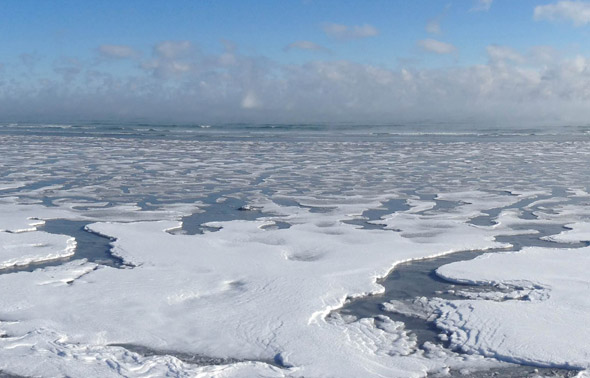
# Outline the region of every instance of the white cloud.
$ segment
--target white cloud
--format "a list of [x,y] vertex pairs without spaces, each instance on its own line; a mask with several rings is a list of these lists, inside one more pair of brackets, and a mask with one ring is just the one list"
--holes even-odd
[[[152,59],[142,62],[141,67],[145,70],[149,71],[155,76],[161,78],[176,78],[196,70],[195,60],[196,58],[196,49],[190,41],[163,41],[154,46]],[[231,59],[226,53],[217,59],[218,62],[225,62],[229,64]]]
[[298,41],[291,43],[285,47],[285,50],[288,51],[294,49],[302,50],[315,51],[326,51],[328,50],[324,47],[315,43],[310,41],[306,41],[302,40],[303,41]]
[[163,58],[171,59],[179,57],[185,55],[193,50],[193,44],[189,41],[165,41],[156,45],[154,49],[155,54]]
[[131,47],[124,45],[115,45],[105,44],[100,46],[99,46],[98,50],[101,56],[108,58],[114,58],[121,59],[130,58],[134,58],[139,56],[139,54],[136,50]]
[[428,21],[425,27],[425,29],[428,33],[433,34],[440,34],[442,30],[441,27],[441,22],[446,16],[448,12],[451,7],[451,3],[449,3],[443,8],[442,12],[435,17],[429,20]]
[[535,7],[534,12],[534,19],[537,20],[560,21],[570,21],[577,26],[581,26],[590,23],[590,2],[580,1],[558,1],[557,3],[539,6]]
[[417,42],[419,46],[426,51],[438,54],[450,54],[458,50],[454,45],[433,39],[425,39]]
[[476,4],[469,10],[472,12],[485,12],[489,11],[492,5],[493,1],[494,0],[477,0]]
[[554,62],[558,59],[559,55],[558,51],[554,47],[550,46],[538,45],[540,46],[534,46],[530,48],[527,54],[527,58],[538,64],[549,64]]
[[441,32],[440,22],[439,19],[433,19],[427,22],[425,29],[428,33],[435,34],[440,34]]
[[[138,70],[132,73],[110,72],[89,62],[60,61],[55,72],[35,71],[26,80],[15,74],[13,66],[4,68],[12,79],[0,87],[0,108],[4,109],[3,116],[12,118],[31,117],[32,108],[36,117],[89,118],[147,117],[156,121],[161,119],[198,122],[389,122],[432,119],[443,121],[463,119],[484,120],[530,121],[561,120],[586,122],[590,117],[590,57],[581,55],[567,60],[543,47],[524,52],[504,46],[488,46],[489,63],[451,68],[423,69],[413,65],[398,70],[346,61],[316,61],[303,64],[282,64],[263,58],[244,55],[237,51],[206,55],[201,53],[165,54],[155,49],[150,63],[155,64],[148,70]],[[223,64],[222,54],[232,54],[232,65]]]
[[379,33],[377,29],[373,26],[368,24],[349,26],[341,24],[331,23],[325,23],[323,27],[324,32],[329,36],[333,38],[340,39],[354,39],[365,38],[375,36]]
[[513,49],[506,46],[490,45],[486,47],[487,53],[491,63],[496,63],[500,62],[511,61],[517,63],[524,63],[525,59],[520,53]]

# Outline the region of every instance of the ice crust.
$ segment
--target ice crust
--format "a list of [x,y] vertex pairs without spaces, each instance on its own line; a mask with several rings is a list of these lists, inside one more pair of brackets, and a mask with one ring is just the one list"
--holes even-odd
[[[173,235],[165,231],[179,226],[178,222],[169,221],[118,223],[104,222],[88,225],[90,230],[114,238],[113,253],[134,265],[133,270],[69,264],[30,273],[0,275],[0,286],[12,288],[0,300],[0,328],[9,336],[0,341],[12,350],[21,338],[49,338],[43,343],[36,343],[39,353],[59,354],[63,348],[76,355],[72,345],[87,345],[93,356],[82,359],[92,366],[102,363],[93,353],[104,353],[124,365],[129,354],[109,344],[137,344],[160,350],[173,350],[215,357],[229,357],[241,360],[257,360],[262,362],[233,364],[222,373],[238,376],[250,374],[254,368],[257,375],[358,377],[367,376],[420,377],[427,372],[443,369],[449,364],[469,366],[482,363],[482,357],[442,353],[444,358],[427,357],[400,323],[391,322],[388,318],[345,321],[327,317],[332,310],[341,306],[347,297],[382,292],[375,280],[384,276],[399,262],[465,249],[482,249],[502,245],[493,241],[492,235],[500,233],[497,229],[471,226],[464,223],[471,214],[458,211],[451,221],[410,212],[407,219],[389,222],[403,230],[419,227],[421,222],[445,229],[445,235],[412,237],[401,232],[362,229],[339,221],[351,213],[357,213],[367,205],[345,204],[330,213],[312,213],[300,207],[282,207],[267,203],[266,208],[272,208],[293,225],[287,229],[263,229],[268,220],[214,222],[221,230],[200,235]],[[5,370],[25,374],[46,374],[26,366],[27,357],[11,359]],[[64,374],[74,374],[78,368],[68,364],[57,368]],[[214,368],[190,366],[187,371],[208,371]],[[282,368],[261,361],[281,360]],[[60,335],[61,344],[46,344]],[[154,362],[141,360],[140,366]]]
[[[477,335],[485,331],[492,342],[484,348],[488,355],[542,365],[560,364],[548,350],[555,344],[535,327],[561,310],[543,306],[566,307],[571,324],[554,319],[561,332],[578,332],[584,321],[586,291],[566,292],[568,278],[548,270],[536,270],[534,258],[505,276],[483,271],[466,279],[484,283],[499,280],[500,292],[456,291],[468,300],[453,302],[419,298],[408,306],[391,301],[389,311],[430,318],[440,310],[451,334],[474,336],[463,344],[470,354],[459,354],[429,342],[419,348],[410,330],[387,318],[361,319],[343,318],[333,312],[348,297],[381,292],[376,280],[400,262],[467,249],[507,246],[494,237],[530,233],[529,225],[569,225],[573,229],[548,239],[565,242],[585,241],[589,211],[585,204],[568,200],[587,201],[590,147],[588,140],[557,142],[526,137],[500,141],[491,136],[456,142],[421,135],[392,141],[383,136],[338,139],[309,137],[290,139],[223,136],[204,140],[132,136],[103,138],[102,132],[89,135],[41,135],[30,129],[31,135],[0,135],[0,232],[15,236],[23,246],[34,233],[38,223],[57,218],[97,222],[90,228],[116,239],[113,252],[135,265],[118,269],[76,260],[55,267],[0,275],[0,370],[10,373],[46,377],[62,376],[335,377],[414,377],[495,366],[500,362],[480,356]],[[248,201],[244,210],[259,208],[274,216],[256,221],[211,222],[204,235],[170,235],[184,215],[206,211],[209,203],[222,203],[232,196]],[[368,230],[342,221],[360,218],[366,209],[381,209],[389,199],[405,200],[411,209],[380,216]],[[232,358],[229,364],[202,366],[183,362],[174,352]],[[531,200],[528,206],[506,209],[487,226],[468,224],[473,218],[485,216],[487,210],[510,206],[521,200]],[[519,319],[525,322],[515,335],[530,337],[513,355],[501,354],[518,343],[496,318],[516,327]],[[562,354],[562,361],[580,357],[586,341],[575,337]],[[163,354],[143,356],[119,345],[143,345]],[[465,318],[471,304],[491,310]],[[52,252],[63,251],[68,242],[57,240]],[[554,251],[577,260],[582,254]],[[275,220],[291,228],[273,229]],[[513,306],[518,315],[512,315],[505,306]],[[574,286],[587,281],[580,275]],[[505,269],[507,264],[496,264],[495,269]]]
[[547,240],[558,242],[569,243],[590,242],[590,223],[580,222],[566,225],[570,230],[565,230],[559,234],[544,238]]
[[0,205],[1,215],[0,220],[0,269],[68,257],[74,254],[76,243],[75,239],[65,235],[58,235],[36,230],[36,227],[44,223],[39,217],[30,217],[31,213],[40,216],[52,214],[54,216],[61,212],[53,212],[43,207],[34,207],[11,204]]
[[39,262],[67,257],[73,255],[75,250],[76,244],[75,239],[64,235],[56,235],[38,231],[32,231],[16,233],[11,233],[0,230],[0,269],[15,266],[29,264],[33,262]]
[[449,332],[452,346],[468,353],[477,353],[507,361],[543,366],[588,369],[590,365],[590,330],[583,326],[590,312],[590,302],[588,294],[590,287],[590,247],[578,249],[527,248],[516,253],[485,254],[473,260],[454,263],[438,268],[437,273],[447,279],[459,282],[477,284],[499,284],[514,291],[529,291],[526,295],[499,301],[485,297],[446,303],[440,306],[441,315],[436,324]]

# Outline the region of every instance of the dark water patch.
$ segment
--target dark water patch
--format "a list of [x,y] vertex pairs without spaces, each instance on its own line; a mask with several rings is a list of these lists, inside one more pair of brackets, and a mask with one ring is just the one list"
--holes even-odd
[[[548,214],[549,210],[545,208],[541,208],[542,204],[533,206],[529,206],[538,201],[545,199],[549,199],[557,197],[564,199],[564,202],[575,203],[579,204],[582,200],[569,197],[565,197],[567,194],[567,189],[555,187],[551,189],[552,193],[551,195],[538,195],[522,199],[513,204],[502,207],[495,208],[482,211],[485,215],[475,217],[468,221],[468,223],[479,226],[492,226],[497,224],[497,219],[502,211],[510,209],[518,209],[520,213],[518,218],[526,220],[537,220],[538,216],[534,213],[539,212],[544,212]],[[510,195],[515,195],[509,192],[508,192]],[[552,214],[556,214],[555,212],[551,212]]]
[[279,221],[271,221],[274,223],[266,225],[265,225],[261,227],[262,229],[267,230],[286,229],[290,228],[292,226],[290,223]]
[[483,215],[479,216],[470,219],[467,223],[477,226],[485,226],[483,227],[493,226],[497,223],[495,220],[498,216],[501,211],[501,210],[497,209],[499,210],[493,209],[495,210],[489,210],[481,211],[487,215]]
[[[513,245],[513,250],[517,251],[525,247],[535,247],[558,248],[564,249],[575,248],[580,248],[588,246],[590,243],[586,241],[571,243],[565,243],[554,241],[540,239],[547,236],[556,235],[564,231],[568,230],[568,228],[560,224],[543,224],[541,233],[528,233],[520,235],[502,235],[495,238],[496,241]],[[531,223],[532,224],[521,224],[512,228],[516,230],[524,230],[539,229],[540,227]]]
[[12,191],[31,191],[40,189],[46,187],[54,186],[55,185],[62,185],[68,180],[64,179],[49,179],[47,180],[40,180],[36,182],[22,186],[18,188],[12,189]]
[[538,218],[534,211],[527,210],[523,209],[518,217],[525,220],[537,220]]
[[386,277],[377,282],[385,288],[384,294],[372,295],[349,301],[338,311],[344,315],[351,315],[357,318],[370,318],[380,315],[387,316],[393,320],[403,322],[409,332],[416,334],[419,344],[426,342],[440,343],[440,331],[432,321],[412,316],[385,311],[383,303],[393,300],[409,302],[418,297],[425,297],[430,298],[437,297],[445,299],[459,299],[452,291],[462,287],[467,288],[471,285],[452,283],[437,276],[435,272],[438,267],[455,262],[472,259],[491,250],[458,252],[433,258],[412,261],[400,264]]
[[0,378],[28,378],[27,376],[17,375],[11,373],[3,372],[5,371],[0,371]]
[[359,218],[347,220],[344,220],[343,223],[360,226],[363,229],[384,229],[385,225],[373,223],[381,220],[385,216],[393,214],[397,212],[407,211],[411,208],[405,199],[392,199],[382,203],[378,208],[365,210]]
[[75,221],[63,219],[54,219],[46,221],[44,225],[38,229],[53,234],[61,234],[70,236],[76,239],[76,248],[73,256],[69,260],[85,259],[91,262],[102,265],[118,268],[129,266],[120,258],[111,253],[112,243],[115,239],[110,238],[91,231],[87,229],[88,221]]
[[333,211],[337,207],[329,207],[315,206],[299,204],[299,207],[303,208],[308,209],[310,213],[329,213]]
[[126,263],[120,258],[111,253],[111,243],[115,240],[91,231],[86,228],[89,222],[83,221],[75,221],[63,219],[52,219],[45,222],[46,223],[36,229],[47,232],[51,234],[66,235],[73,237],[76,241],[76,247],[73,255],[68,257],[60,258],[39,262],[34,262],[27,264],[0,269],[0,274],[4,274],[20,272],[31,272],[35,270],[49,267],[62,265],[71,261],[83,259],[101,265],[117,268],[127,268],[133,266]]
[[[386,290],[383,294],[367,296],[349,301],[338,311],[345,315],[351,315],[357,318],[374,317],[378,315],[385,315],[394,320],[404,322],[407,329],[416,334],[420,343],[427,342],[440,343],[439,330],[428,320],[386,311],[381,304],[391,301],[403,301],[408,302],[421,297],[431,298],[435,297],[449,300],[464,299],[454,293],[458,290],[465,290],[474,292],[493,291],[499,291],[496,287],[489,285],[477,285],[465,284],[447,281],[436,274],[436,270],[440,267],[455,262],[469,260],[486,253],[518,251],[525,247],[532,246],[554,248],[578,248],[588,246],[589,242],[575,243],[559,243],[540,239],[544,236],[559,234],[565,228],[561,225],[553,224],[533,225],[538,232],[533,234],[498,236],[495,240],[512,245],[511,247],[482,250],[471,250],[453,253],[437,257],[411,261],[400,264],[386,277],[378,281]],[[529,231],[533,227],[519,226]]]
[[[265,213],[260,209],[249,206],[247,202],[241,199],[233,197],[220,197],[216,194],[205,198],[203,202],[207,204],[200,212],[182,218],[182,232],[189,235],[202,234],[206,231],[218,231],[220,228],[206,226],[205,223],[212,222],[222,222],[238,220],[253,221],[263,218],[270,218],[274,214]],[[289,228],[291,225],[285,222],[275,222],[275,227],[280,228]],[[217,198],[224,199],[218,202]]]
[[56,206],[53,202],[53,198],[47,197],[48,196],[43,196],[41,200],[43,205],[47,207],[56,207]]
[[[511,366],[495,368],[492,368],[488,370],[478,371],[471,369],[451,370],[448,375],[444,375],[444,377],[457,378],[511,378],[571,378],[578,376],[579,370],[573,370],[553,368],[535,368],[528,366],[510,364]],[[433,377],[439,377],[436,375],[430,375]]]
[[[496,241],[512,245],[508,248],[481,250],[469,250],[432,258],[412,261],[400,264],[384,278],[378,281],[384,288],[384,293],[348,300],[346,304],[336,312],[356,318],[373,318],[384,315],[395,321],[403,322],[407,331],[416,335],[419,346],[426,342],[440,344],[444,347],[449,348],[449,341],[442,341],[440,336],[441,330],[436,327],[434,321],[437,316],[436,310],[425,307],[421,309],[413,306],[418,298],[438,298],[450,300],[466,299],[459,292],[483,293],[488,292],[499,292],[503,291],[492,285],[478,285],[450,282],[437,275],[436,271],[439,267],[455,262],[469,260],[486,253],[518,251],[525,247],[569,248],[578,248],[590,245],[588,242],[572,243],[558,243],[543,239],[544,237],[558,234],[567,229],[561,224],[548,224],[536,222],[515,225],[514,230],[530,230],[534,231],[520,235],[497,236]],[[534,371],[531,367],[516,365],[505,370],[487,371],[481,372],[482,375],[464,375],[460,372],[453,372],[451,376],[456,377],[464,376],[477,377],[497,376],[518,377],[527,371]],[[520,200],[516,205],[495,209],[490,214],[499,214],[503,209],[518,206],[526,206],[540,198]],[[384,304],[390,302],[408,305],[409,312],[402,308],[394,312],[388,311]],[[541,371],[556,371],[555,377],[571,377],[569,369],[537,369]],[[520,297],[506,297],[505,300],[527,300],[527,295]]]
[[438,194],[434,193],[429,193],[414,191],[405,191],[411,195],[417,195],[421,201],[429,202],[433,202],[436,204],[432,207],[419,212],[416,214],[427,215],[438,213],[444,213],[449,212],[467,203],[463,201],[442,200],[438,198]]
[[272,199],[274,203],[283,207],[300,207],[300,203],[297,201],[290,198],[281,197],[277,197]]
[[200,366],[223,365],[232,364],[242,362],[260,362],[281,368],[287,368],[291,367],[284,362],[282,357],[279,353],[271,359],[243,359],[228,357],[213,357],[200,354],[189,353],[169,350],[158,350],[139,345],[122,343],[124,344],[110,344],[110,346],[122,347],[127,350],[145,357],[160,356],[172,356],[186,363]]
[[137,206],[143,211],[158,210],[159,208],[158,204],[159,205],[160,203],[158,197],[154,195],[143,195],[139,201],[137,201]]
[[297,207],[301,208],[308,209],[310,213],[328,213],[333,211],[337,207],[331,206],[318,206],[306,205],[302,204],[298,201],[288,198],[281,197],[277,198],[273,198],[273,202],[281,206],[286,207]]
[[419,213],[429,214],[434,213],[442,213],[449,212],[465,204],[465,202],[461,201],[440,200],[436,198],[432,200],[436,203],[434,207]]

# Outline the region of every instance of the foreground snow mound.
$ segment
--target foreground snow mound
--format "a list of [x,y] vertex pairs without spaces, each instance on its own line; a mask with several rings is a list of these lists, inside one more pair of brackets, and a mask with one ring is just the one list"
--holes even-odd
[[[159,355],[143,356],[118,346],[92,345],[83,345],[69,342],[66,335],[57,333],[45,328],[41,328],[30,331],[21,336],[15,337],[6,335],[0,338],[0,345],[2,349],[2,361],[0,361],[0,370],[8,373],[17,371],[19,375],[53,377],[63,376],[82,377],[154,377],[210,377],[215,376],[250,377],[263,376],[268,378],[285,376],[281,369],[277,367],[270,367],[265,363],[247,361],[224,365],[198,366],[184,362],[179,358],[169,355]],[[38,360],[42,355],[42,363]]]
[[57,235],[39,231],[33,231],[18,233],[0,232],[0,269],[5,268],[56,259],[68,257],[74,254],[76,244],[75,239],[65,235]]
[[498,300],[487,293],[476,299],[447,302],[441,306],[441,316],[437,322],[438,326],[446,330],[450,335],[451,346],[469,353],[479,353],[503,360],[541,366],[588,369],[590,365],[590,328],[586,327],[590,310],[590,247],[566,250],[560,249],[528,248],[516,253],[485,254],[473,260],[454,263],[439,268],[436,273],[448,280],[474,284],[494,284],[526,294],[514,296],[512,300]]
[[[415,237],[402,232],[363,229],[340,222],[349,211],[348,207],[325,214],[315,214],[299,208],[283,207],[282,212],[292,225],[289,229],[270,229],[268,220],[216,222],[207,224],[220,230],[198,235],[174,235],[165,231],[179,227],[178,222],[97,223],[87,226],[91,230],[114,238],[113,252],[135,267],[122,269],[94,265],[83,261],[28,273],[0,275],[0,287],[6,288],[0,299],[0,331],[5,334],[5,348],[17,351],[18,342],[38,333],[43,340],[60,340],[59,344],[49,344],[11,355],[0,369],[26,375],[54,375],[30,368],[29,360],[50,354],[70,356],[55,365],[62,375],[79,375],[78,364],[87,364],[89,374],[111,360],[126,366],[115,346],[136,345],[173,357],[177,353],[197,354],[205,359],[228,359],[234,362],[224,367],[190,367],[189,371],[208,376],[232,376],[379,377],[421,377],[430,371],[443,371],[449,366],[471,366],[488,363],[480,356],[459,356],[430,346],[419,349],[414,336],[401,324],[385,318],[344,320],[329,314],[349,297],[382,292],[377,279],[384,276],[398,263],[468,248],[483,249],[503,245],[492,240],[498,229],[473,227],[465,223],[473,211],[458,212],[449,220],[415,214],[388,222],[401,230],[410,230],[421,221],[444,228],[445,233]],[[120,369],[123,375],[142,376],[146,364],[156,362],[137,359],[137,367]],[[102,357],[87,356],[87,351],[103,353]]]
[[[27,206],[10,203],[1,203],[2,209],[0,213],[0,269],[68,257],[74,254],[76,245],[75,239],[65,235],[58,235],[36,230],[36,228],[45,222],[40,217],[59,216],[65,214],[60,211],[50,210],[41,206]],[[33,218],[31,214],[37,215]]]

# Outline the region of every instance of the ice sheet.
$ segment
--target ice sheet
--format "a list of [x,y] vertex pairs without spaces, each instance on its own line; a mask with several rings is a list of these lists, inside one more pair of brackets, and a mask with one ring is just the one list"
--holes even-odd
[[[428,243],[390,231],[364,230],[338,221],[352,210],[351,205],[325,214],[294,207],[282,208],[282,214],[294,224],[288,229],[264,229],[265,220],[217,222],[221,230],[200,235],[171,235],[166,229],[178,227],[178,222],[95,223],[88,227],[92,230],[116,239],[113,252],[134,265],[133,269],[94,268],[81,275],[78,266],[67,265],[41,271],[0,276],[0,285],[11,288],[0,300],[0,318],[14,323],[1,323],[4,333],[19,338],[34,332],[57,334],[70,344],[88,345],[95,348],[116,344],[136,344],[159,350],[173,350],[215,357],[229,357],[242,360],[258,360],[267,371],[276,372],[277,367],[262,361],[279,361],[284,368],[277,370],[286,375],[322,376],[326,374],[342,377],[375,376],[423,376],[426,372],[444,369],[449,363],[468,366],[484,362],[481,357],[465,357],[451,354],[439,359],[427,358],[423,349],[418,349],[414,338],[405,331],[403,325],[384,319],[364,319],[348,322],[325,318],[332,309],[339,307],[347,297],[381,292],[382,287],[375,282],[399,262],[467,248],[482,249],[498,245],[491,239],[492,229],[460,226],[459,217],[466,221],[472,212],[458,213],[445,230],[457,236],[432,236]],[[60,270],[73,273],[67,284],[43,285]],[[7,371],[19,372],[23,363],[17,359],[6,366]],[[243,374],[248,365],[234,366],[231,374]],[[407,227],[412,227],[422,219],[411,213],[412,217]],[[73,372],[65,364],[63,372]],[[455,241],[461,235],[461,244]]]
[[0,269],[20,265],[25,265],[34,262],[39,262],[67,257],[74,254],[76,243],[75,239],[64,235],[56,235],[38,231],[31,231],[15,233],[0,231]]
[[[347,298],[381,291],[376,281],[399,262],[471,248],[505,247],[502,235],[526,234],[531,222],[556,228],[569,223],[575,229],[557,237],[583,240],[576,225],[589,219],[587,202],[590,143],[586,140],[553,141],[543,137],[439,136],[390,137],[382,135],[302,137],[295,133],[270,137],[222,134],[201,139],[190,133],[176,138],[165,127],[147,136],[136,130],[121,137],[106,137],[98,125],[90,135],[85,127],[46,136],[29,127],[30,135],[0,135],[1,176],[0,231],[32,231],[39,220],[61,218],[100,222],[91,227],[117,239],[114,252],[136,265],[114,269],[80,261],[38,271],[0,275],[0,327],[5,333],[0,370],[34,376],[152,375],[207,376],[396,376],[409,377],[464,368],[479,368],[498,363],[478,355],[460,355],[437,345],[416,346],[411,331],[382,319],[340,319],[327,315]],[[181,217],[208,211],[207,204],[230,203],[231,196],[263,209],[267,218],[254,222],[217,222],[203,235],[172,235],[164,231],[178,227]],[[498,306],[528,297],[540,304],[555,295],[540,276],[541,290],[531,285],[502,294],[464,292],[464,297]],[[391,199],[408,201],[410,210],[378,215],[384,230],[343,223]],[[193,366],[172,355],[174,351],[242,361],[216,366]],[[167,356],[142,356],[112,344],[145,345]],[[425,313],[417,306],[395,310],[431,316],[429,299]],[[290,229],[272,229],[273,222],[283,222]],[[534,205],[511,207],[521,200]]]
[[478,284],[499,284],[514,291],[529,291],[526,295],[501,301],[491,300],[484,296],[479,300],[452,301],[441,305],[441,317],[436,324],[449,332],[452,346],[468,353],[478,353],[508,361],[544,366],[588,369],[590,365],[590,348],[587,342],[590,338],[590,331],[585,326],[590,308],[589,292],[590,288],[590,248],[571,249],[528,248],[516,253],[487,254],[473,260],[454,263],[439,268],[437,273],[447,279],[459,282]]

